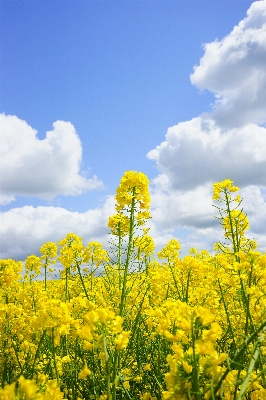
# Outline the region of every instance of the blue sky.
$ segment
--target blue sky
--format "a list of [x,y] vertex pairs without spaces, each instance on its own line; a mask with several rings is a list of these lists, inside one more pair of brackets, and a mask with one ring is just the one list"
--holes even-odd
[[[69,231],[78,230],[85,240],[98,239],[107,242],[104,221],[112,210],[112,197],[123,173],[127,170],[137,170],[146,173],[151,181],[154,215],[152,230],[159,246],[174,236],[178,236],[187,248],[192,245],[211,247],[213,238],[218,235],[210,218],[210,193],[212,180],[231,177],[246,191],[246,205],[255,222],[259,212],[266,222],[265,199],[265,137],[266,107],[265,98],[258,89],[252,102],[250,91],[258,77],[254,75],[254,66],[259,64],[260,82],[265,83],[265,47],[260,39],[264,37],[266,17],[265,2],[213,0],[203,1],[71,1],[13,1],[1,0],[1,111],[4,121],[1,125],[6,145],[1,168],[3,177],[2,190],[2,256],[22,258],[33,252],[38,252],[39,245],[48,240],[57,240]],[[224,148],[223,159],[228,155],[227,165],[217,161],[217,169],[202,150],[201,144],[210,140],[212,150],[226,133],[228,141]],[[253,236],[260,241],[261,250],[266,250],[266,234],[263,224],[255,225]],[[215,43],[221,43],[246,16],[246,23],[239,28],[241,35],[232,34],[222,47],[215,48]],[[259,204],[252,212],[252,195],[257,197]],[[240,55],[239,50],[247,47],[247,43],[252,43],[244,56]],[[52,126],[57,120],[72,123],[67,125]],[[49,140],[45,142],[46,131],[54,131]],[[244,86],[236,77],[243,72]],[[251,124],[257,133],[252,141]],[[214,43],[208,50],[202,46],[206,43]],[[233,147],[239,141],[243,144],[234,151]],[[233,66],[229,59],[238,54]],[[69,183],[63,171],[69,171]],[[175,160],[185,157],[181,165]],[[90,227],[80,229],[82,222]],[[222,155],[214,152],[218,161]],[[201,66],[192,74],[195,65]],[[35,138],[32,129],[39,131]],[[244,165],[243,159],[252,160]],[[206,234],[202,240],[202,228]]]

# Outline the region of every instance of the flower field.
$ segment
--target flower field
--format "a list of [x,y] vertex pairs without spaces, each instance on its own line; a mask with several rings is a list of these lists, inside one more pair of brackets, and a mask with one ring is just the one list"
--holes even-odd
[[[0,360],[0,400],[61,400],[120,400],[124,399],[161,400],[241,399],[266,400],[266,255],[256,250],[256,243],[244,236],[250,224],[242,208],[239,190],[230,179],[213,184],[213,198],[216,203],[217,217],[224,230],[224,241],[214,244],[214,254],[192,248],[187,256],[180,258],[180,243],[173,238],[156,256],[154,242],[145,223],[151,218],[149,211],[150,199],[147,177],[142,173],[127,171],[122,178],[116,193],[116,214],[109,218],[110,248],[107,252],[100,243],[90,242],[85,246],[77,235],[70,233],[57,244],[49,241],[40,248],[41,257],[30,255],[24,262],[25,273],[22,279],[22,262],[9,259],[0,261]],[[55,263],[60,263],[63,268],[59,281],[48,278],[55,268]],[[41,273],[44,280],[35,280]]]

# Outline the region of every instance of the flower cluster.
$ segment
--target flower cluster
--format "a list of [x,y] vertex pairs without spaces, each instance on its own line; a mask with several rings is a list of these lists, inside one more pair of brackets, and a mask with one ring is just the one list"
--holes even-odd
[[[224,196],[230,196],[230,193],[232,193],[236,192],[240,190],[237,186],[233,185],[234,181],[229,179],[226,179],[226,180],[219,182],[214,183],[213,186],[213,200],[223,201],[221,194]],[[240,200],[238,196],[235,201]]]
[[111,233],[115,235],[119,235],[123,236],[129,234],[130,228],[130,218],[129,211],[132,210],[136,211],[135,221],[138,226],[142,226],[150,217],[149,209],[150,205],[150,196],[148,188],[149,182],[147,176],[140,172],[132,171],[127,171],[122,178],[116,192],[116,205],[115,205],[117,213],[109,218],[108,226],[111,230]]

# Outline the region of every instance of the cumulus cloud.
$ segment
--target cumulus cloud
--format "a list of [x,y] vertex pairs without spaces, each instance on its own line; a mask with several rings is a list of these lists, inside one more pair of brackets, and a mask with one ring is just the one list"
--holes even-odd
[[95,176],[89,179],[82,175],[80,171],[80,166],[82,158],[82,149],[81,142],[76,132],[74,127],[70,122],[56,121],[53,125],[53,130],[47,132],[44,140],[37,139],[37,131],[30,126],[24,121],[15,116],[0,114],[1,138],[1,203],[6,204],[14,200],[16,195],[25,196],[35,196],[44,199],[51,199],[59,194],[64,195],[77,195],[89,190],[99,189],[103,187],[102,182]]
[[[107,196],[106,200],[101,208],[90,209],[84,213],[72,212],[60,207],[26,206],[19,208],[14,208],[1,213],[0,235],[1,237],[0,258],[4,259],[9,258],[20,260],[24,260],[29,254],[38,254],[41,245],[49,241],[58,242],[68,233],[72,232],[82,237],[84,245],[91,241],[97,241],[103,244],[105,249],[109,249],[112,238],[109,233],[110,231],[107,225],[109,216],[115,213],[115,201],[114,196]],[[162,230],[156,219],[149,221],[150,233],[153,238],[158,249],[165,245],[173,236],[171,228]]]
[[[258,242],[260,251],[266,251],[266,126],[266,73],[266,1],[252,3],[245,18],[224,38],[205,45],[204,54],[191,76],[191,82],[202,90],[206,89],[214,93],[216,100],[212,110],[168,129],[164,142],[148,153],[148,158],[156,162],[159,172],[151,186],[152,207],[151,212],[153,219],[149,222],[150,234],[154,237],[156,246],[160,247],[173,237],[177,237],[186,251],[191,247],[211,250],[214,242],[222,239],[223,232],[218,222],[213,216],[218,215],[216,209],[212,207],[212,183],[228,178],[232,178],[241,189],[244,210],[248,215],[250,227],[246,237],[253,238]],[[2,116],[8,128],[2,147],[5,151],[4,165],[6,173],[2,186],[6,203],[17,195],[32,195],[46,198],[61,194],[77,194],[89,189],[97,188],[101,185],[97,178],[90,180],[80,174],[81,144],[72,124],[58,120],[42,142],[36,136],[37,132],[24,122],[15,117]],[[23,207],[2,213],[1,237],[2,241],[1,256],[22,259],[48,241],[58,241],[69,232],[74,232],[83,237],[85,243],[92,240],[98,240],[108,246],[108,235],[107,220],[114,210],[114,200],[110,196],[101,209],[88,210],[84,213],[71,212],[61,208],[51,207]]]
[[265,249],[266,251],[266,191],[254,185],[251,185],[241,191],[243,198],[243,206],[244,210],[247,214],[249,219],[252,232],[257,238],[261,235],[264,235],[264,239]]
[[26,206],[19,208],[14,208],[1,214],[1,225],[0,229],[1,239],[1,253],[0,258],[10,258],[23,260],[30,254],[37,254],[41,245],[49,241],[57,242],[66,236],[67,233],[72,232],[82,237],[85,245],[90,241],[98,241],[108,245],[108,229],[107,224],[109,216],[114,213],[114,198],[108,196],[102,208],[91,209],[84,213],[72,212],[60,207],[46,207],[40,206],[38,207]]
[[242,187],[252,184],[266,186],[266,128],[253,124],[249,124],[245,126],[224,130],[217,126],[214,120],[202,117],[198,117],[189,121],[181,123],[168,129],[165,141],[147,154],[148,158],[156,161],[158,168],[168,178],[173,189],[188,190],[207,183],[218,181],[228,178],[235,180],[236,184]]
[[251,6],[247,12],[247,17],[242,20],[232,31],[232,32],[220,41],[216,40],[213,42],[205,44],[204,49],[204,54],[200,61],[200,65],[194,67],[194,71],[190,78],[192,83],[202,90],[206,89],[215,93],[216,99],[213,115],[217,123],[223,126],[238,126],[250,123],[264,124],[266,121],[266,113],[265,109],[266,101],[266,1],[256,1]]
[[[211,208],[212,198],[211,189],[214,182],[230,178],[242,189],[244,211],[247,212],[250,222],[250,230],[247,236],[256,239],[262,252],[266,250],[266,198],[265,194],[266,180],[266,129],[265,125],[266,119],[266,1],[259,1],[253,3],[247,12],[247,16],[225,37],[220,41],[205,44],[203,56],[190,77],[192,83],[202,90],[206,89],[214,93],[216,99],[212,109],[189,121],[182,122],[168,129],[165,140],[147,154],[148,158],[155,161],[160,174],[153,180],[153,212],[155,225],[165,232],[169,232],[173,235],[180,234],[185,247],[207,247],[211,249],[214,242],[221,239],[222,232],[213,216],[215,209]],[[180,231],[187,228],[187,233]]]
[[152,212],[153,220],[160,229],[173,229],[177,226],[181,226],[187,228],[197,227],[200,228],[207,228],[215,223],[212,218],[213,210],[211,205],[212,194],[211,192],[212,188],[210,184],[200,186],[195,189],[189,190],[173,190],[170,186],[170,179],[166,183],[164,175],[161,175],[153,180],[153,186],[151,191],[152,199]]
[[[158,241],[158,245],[165,245],[165,239],[169,240],[169,237],[177,237],[186,251],[191,247],[211,250],[214,243],[223,239],[223,231],[216,217],[219,217],[219,211],[213,206],[218,204],[212,200],[212,184],[208,183],[189,190],[182,190],[174,189],[170,186],[172,182],[163,174],[161,174],[153,180],[151,193],[152,195],[152,223],[155,228],[156,237],[161,237],[162,241]],[[260,251],[266,251],[266,191],[255,185],[250,185],[239,192],[243,199],[242,206],[244,211],[247,215],[250,223],[250,228],[246,236],[257,241]],[[159,236],[157,232],[161,232]]]

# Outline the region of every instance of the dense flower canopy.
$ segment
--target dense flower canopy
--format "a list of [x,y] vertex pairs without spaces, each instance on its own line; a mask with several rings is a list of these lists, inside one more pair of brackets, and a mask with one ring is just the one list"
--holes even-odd
[[[71,232],[57,244],[49,241],[40,248],[41,257],[30,255],[24,262],[25,275],[21,275],[23,263],[15,260],[0,260],[0,363],[0,375],[1,379],[0,400],[99,400],[123,399],[158,400],[239,399],[260,400],[266,398],[266,339],[266,255],[256,251],[256,243],[244,237],[249,225],[245,212],[238,208],[241,203],[241,196],[230,197],[239,190],[229,179],[214,184],[214,198],[219,201],[219,220],[224,229],[224,236],[228,243],[216,243],[214,254],[192,248],[187,256],[180,258],[181,245],[177,239],[171,239],[156,256],[154,242],[144,225],[149,216],[148,178],[142,173],[127,171],[121,180],[116,197],[117,214],[108,220],[113,240],[113,247],[107,252],[100,243],[94,241],[83,246],[82,238]],[[45,275],[56,267],[57,262],[63,266],[60,280],[47,280]],[[42,271],[46,279],[36,281]]]

